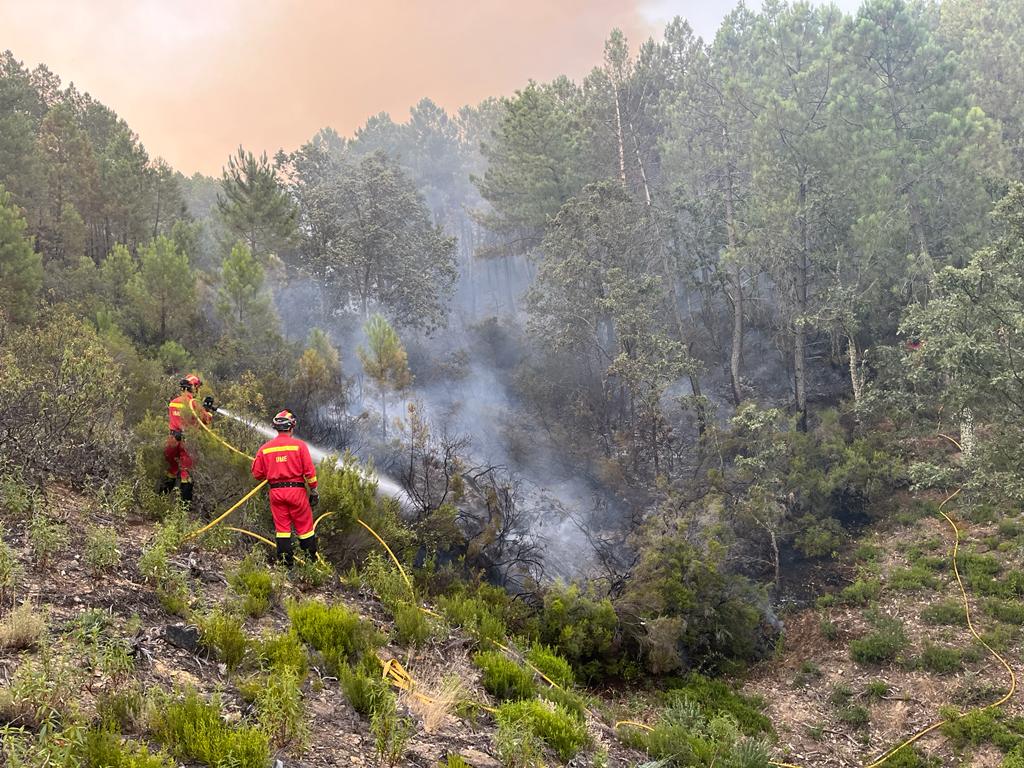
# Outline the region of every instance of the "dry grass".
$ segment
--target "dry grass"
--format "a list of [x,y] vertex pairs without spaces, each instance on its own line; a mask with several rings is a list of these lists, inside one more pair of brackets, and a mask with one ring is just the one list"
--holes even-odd
[[454,712],[457,705],[467,695],[459,679],[454,676],[448,676],[432,684],[423,685],[416,691],[403,693],[403,702],[421,721],[423,731],[429,734],[439,729]]
[[47,627],[45,618],[39,608],[27,600],[15,608],[0,623],[0,648],[7,650],[23,650],[32,648],[36,646],[45,632]]

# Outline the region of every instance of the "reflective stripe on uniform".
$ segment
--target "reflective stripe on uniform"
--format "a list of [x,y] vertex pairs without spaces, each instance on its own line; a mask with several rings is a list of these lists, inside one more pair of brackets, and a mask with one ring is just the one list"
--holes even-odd
[[170,408],[179,409],[185,406],[184,405],[184,404],[180,402],[171,402],[168,404]]
[[315,535],[315,530],[310,530],[310,531],[304,534],[301,534],[297,537],[301,540],[304,540],[309,538]]
[[315,474],[312,475],[305,478],[307,482],[311,483],[315,483],[317,482],[317,478]]
[[291,452],[300,450],[298,445],[283,445],[281,446],[274,446],[263,448],[261,452],[264,454],[279,452]]
[[276,535],[277,538],[290,538],[292,535],[290,531],[288,532],[277,532]]

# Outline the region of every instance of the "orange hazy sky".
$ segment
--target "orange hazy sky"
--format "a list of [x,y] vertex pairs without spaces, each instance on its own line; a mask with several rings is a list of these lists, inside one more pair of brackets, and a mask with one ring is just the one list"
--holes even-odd
[[507,95],[530,79],[545,80],[564,73],[578,79],[600,60],[603,42],[611,28],[620,27],[634,44],[656,33],[676,13],[689,18],[699,33],[710,35],[733,0],[377,0],[373,2],[305,0],[0,0],[0,49],[8,48],[31,68],[40,63],[115,110],[137,131],[152,156],[162,156],[183,173],[217,174],[238,144],[256,151],[293,150],[325,125],[348,135],[371,115],[384,111],[403,121],[410,107],[426,95],[451,111],[491,95]]

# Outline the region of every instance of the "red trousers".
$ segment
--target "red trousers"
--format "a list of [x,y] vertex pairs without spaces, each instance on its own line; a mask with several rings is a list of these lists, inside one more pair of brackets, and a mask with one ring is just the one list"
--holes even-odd
[[190,482],[190,470],[193,465],[192,458],[186,448],[184,441],[169,436],[165,444],[164,451],[168,477],[180,477],[182,482]]
[[289,537],[293,526],[300,539],[307,538],[313,534],[313,523],[312,512],[305,487],[284,487],[280,488],[271,488],[269,492],[271,512],[278,537],[282,538]]

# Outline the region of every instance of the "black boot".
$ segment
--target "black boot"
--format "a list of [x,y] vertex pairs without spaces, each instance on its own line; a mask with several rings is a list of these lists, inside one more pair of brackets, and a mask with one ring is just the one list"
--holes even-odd
[[290,533],[287,537],[280,536],[276,540],[278,562],[284,562],[287,568],[292,569],[294,562],[292,539]]
[[193,497],[193,483],[190,479],[189,481],[182,481],[180,485],[180,497],[182,502],[187,508],[191,508],[191,504]]
[[299,545],[306,557],[311,563],[316,561],[318,552],[317,545],[317,538],[315,533],[305,538],[299,538]]

